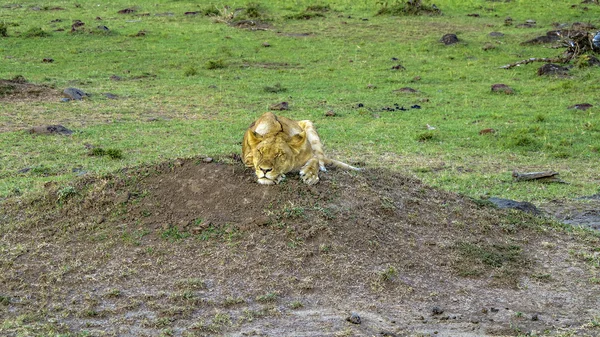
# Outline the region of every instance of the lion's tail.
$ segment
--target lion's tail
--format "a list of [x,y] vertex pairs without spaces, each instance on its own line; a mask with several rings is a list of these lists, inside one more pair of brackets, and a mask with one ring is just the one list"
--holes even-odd
[[[332,165],[337,167],[340,168],[348,170],[361,171],[362,169],[345,163],[343,162],[328,158],[324,158],[324,164]],[[323,164],[320,168],[323,172],[324,171],[326,170]]]

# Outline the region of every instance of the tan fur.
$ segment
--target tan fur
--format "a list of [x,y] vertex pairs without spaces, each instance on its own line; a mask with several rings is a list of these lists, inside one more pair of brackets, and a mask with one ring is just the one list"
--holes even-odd
[[321,141],[312,122],[308,120],[296,121],[280,116],[276,116],[270,112],[266,112],[245,131],[242,147],[242,159],[245,165],[254,168],[259,184],[276,184],[283,180],[287,172],[298,171],[303,181],[308,185],[316,184],[319,180],[318,173],[319,169],[325,171],[325,164],[331,164],[345,169],[360,170],[360,169],[338,161],[327,158],[324,154]]

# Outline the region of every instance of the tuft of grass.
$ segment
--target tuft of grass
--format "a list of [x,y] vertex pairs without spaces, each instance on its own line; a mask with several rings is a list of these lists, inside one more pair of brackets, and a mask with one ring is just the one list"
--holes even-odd
[[221,69],[226,68],[226,63],[222,59],[218,59],[216,60],[210,60],[206,62],[205,67],[207,69],[212,70],[217,69]]
[[195,67],[191,66],[185,69],[184,74],[187,77],[192,76],[196,76],[198,73],[197,69]]
[[433,131],[425,131],[427,132],[423,132],[417,135],[415,139],[419,142],[423,142],[436,141],[438,140],[437,133],[436,133]]
[[8,37],[8,27],[5,23],[1,22],[0,23],[0,37]]
[[396,0],[391,3],[391,1],[383,0],[377,2],[382,6],[378,11],[377,15],[407,16],[410,15],[429,15],[433,16],[442,15],[441,10],[434,5],[430,5],[424,4],[422,0],[411,0],[407,1],[401,0]]
[[182,240],[189,237],[191,233],[181,231],[176,227],[172,226],[162,231],[161,236],[162,238],[171,242],[174,242]]
[[111,149],[106,149],[99,147],[94,147],[89,151],[88,155],[91,156],[101,157],[102,156],[107,156],[112,159],[122,159],[123,155],[121,150],[117,149],[109,148]]
[[62,188],[57,191],[58,199],[61,202],[66,200],[77,194],[75,187],[71,186],[67,186],[63,188]]
[[277,301],[277,300],[279,296],[277,292],[272,292],[262,295],[260,295],[256,297],[256,301],[264,303],[274,302]]
[[48,32],[44,31],[42,28],[38,27],[33,27],[28,30],[24,32],[21,36],[26,38],[43,37],[48,37],[52,35]]
[[384,282],[387,282],[392,281],[393,278],[398,274],[396,268],[392,266],[389,266],[389,267],[379,273],[379,279]]

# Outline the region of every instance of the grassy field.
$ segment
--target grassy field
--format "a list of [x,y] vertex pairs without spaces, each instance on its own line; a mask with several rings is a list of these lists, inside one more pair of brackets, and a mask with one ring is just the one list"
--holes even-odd
[[[72,86],[91,94],[89,100],[71,101],[0,98],[0,198],[32,193],[51,180],[66,186],[80,174],[103,174],[136,165],[198,155],[225,157],[239,152],[244,129],[274,103],[286,101],[290,103],[289,117],[315,121],[327,150],[334,158],[370,167],[380,166],[418,176],[428,184],[475,197],[489,195],[534,201],[582,196],[598,193],[597,163],[600,158],[600,122],[598,114],[599,67],[573,67],[565,77],[537,76],[538,62],[506,70],[499,67],[530,57],[552,57],[561,55],[565,48],[550,48],[553,44],[522,46],[522,42],[554,30],[553,24],[598,23],[600,6],[572,1],[515,1],[507,2],[436,0],[442,16],[410,16],[376,15],[385,4],[377,1],[334,1],[324,2],[302,1],[247,2],[194,1],[118,1],[100,3],[60,1],[46,3],[22,1],[0,6],[0,20],[6,36],[0,37],[0,79],[11,79],[20,74],[30,82],[62,90]],[[555,170],[570,184],[513,183],[511,171]],[[75,131],[72,136],[32,135],[26,132],[30,127],[57,123]],[[89,145],[122,151],[122,159],[89,155]],[[248,29],[227,24],[235,13],[235,19],[261,20],[262,24]],[[513,95],[491,93],[492,84],[505,83],[516,91]],[[446,33],[456,33],[460,42],[446,47],[439,39]],[[595,105],[586,111],[567,108],[581,102]],[[536,20],[534,28],[517,27],[526,20]],[[495,128],[495,134],[479,135],[480,129]],[[71,33],[74,19],[86,23]],[[404,86],[416,89],[415,93],[395,92]],[[117,12],[128,7],[135,11],[126,15]],[[489,32],[503,32],[503,37],[491,37]],[[118,99],[106,99],[105,93],[117,95]],[[388,111],[397,105],[408,110]],[[514,25],[504,25],[509,15]],[[329,111],[336,112],[334,118],[324,115]],[[389,1],[388,9],[398,3]]]

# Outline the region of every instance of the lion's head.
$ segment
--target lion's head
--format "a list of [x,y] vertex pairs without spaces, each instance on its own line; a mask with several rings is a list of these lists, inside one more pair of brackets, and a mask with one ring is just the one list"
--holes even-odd
[[266,113],[248,128],[244,136],[243,147],[243,160],[246,166],[254,168],[259,184],[278,184],[285,176],[285,174],[293,170],[299,170],[312,155],[309,145],[306,138],[306,133],[295,121],[282,117],[278,117],[271,113]]
[[261,135],[251,130],[248,134],[248,140],[251,145],[252,160],[252,164],[259,183],[268,185],[279,183],[285,176],[285,174],[295,169],[297,160],[296,159],[305,140],[304,132],[291,136],[288,135],[282,131],[265,135]]

